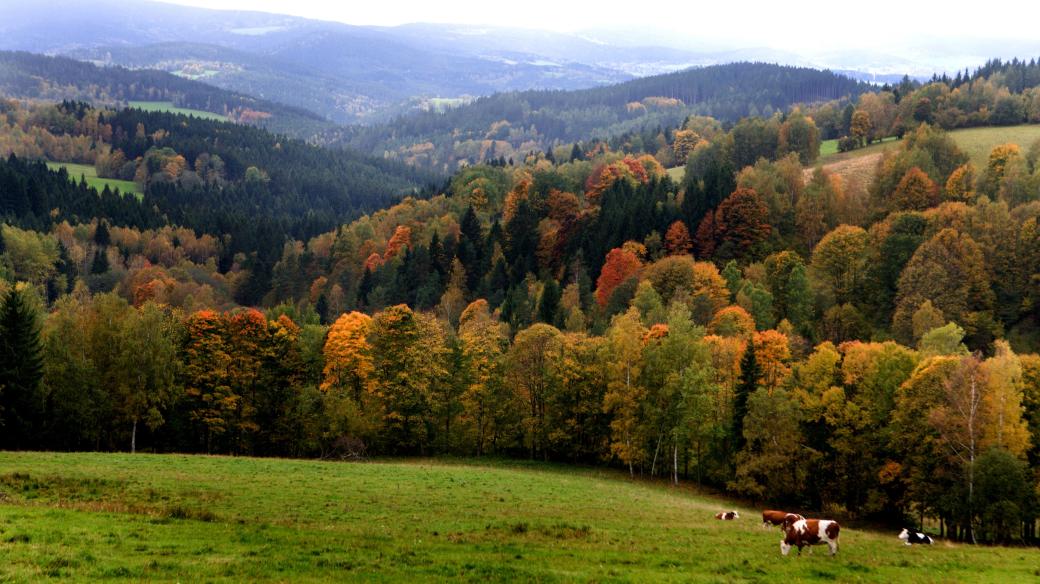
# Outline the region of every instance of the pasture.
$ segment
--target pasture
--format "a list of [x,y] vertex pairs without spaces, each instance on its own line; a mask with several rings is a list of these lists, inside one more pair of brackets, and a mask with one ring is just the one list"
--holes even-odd
[[352,579],[375,581],[437,581],[442,580],[763,582],[796,580],[830,582],[1024,582],[1040,578],[1040,549],[981,548],[938,542],[934,547],[905,547],[897,538],[898,529],[881,534],[844,527],[840,535],[841,552],[832,559],[821,546],[813,554],[780,558],[778,530],[761,528],[758,509],[739,506],[740,520],[716,521],[712,515],[733,503],[691,490],[632,480],[616,472],[531,463],[464,460],[398,460],[357,463],[171,455],[0,453],[0,581],[69,580],[259,582],[322,582]]
[[143,195],[139,187],[135,182],[122,180],[98,177],[94,166],[92,165],[62,162],[47,162],[47,166],[52,170],[57,170],[64,167],[72,180],[79,181],[81,176],[84,177],[88,185],[101,192],[107,184],[111,190],[119,189],[122,194],[133,194],[139,198]]
[[206,111],[194,109],[178,107],[169,101],[129,101],[127,107],[147,111],[163,112],[194,116],[198,118],[219,121],[228,121],[227,117],[223,115]]
[[967,154],[978,171],[982,170],[986,166],[990,152],[997,145],[1008,143],[1014,143],[1020,145],[1023,155],[1027,152],[1033,142],[1040,140],[1040,125],[1020,125],[1016,126],[971,128],[953,131],[951,135],[955,140],[960,148]]

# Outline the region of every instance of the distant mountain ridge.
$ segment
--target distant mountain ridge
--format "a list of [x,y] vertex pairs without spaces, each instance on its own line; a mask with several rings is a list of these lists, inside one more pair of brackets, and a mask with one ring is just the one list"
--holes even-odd
[[343,128],[340,143],[365,151],[450,173],[460,163],[478,163],[490,158],[522,157],[532,152],[572,142],[614,138],[627,134],[655,134],[680,126],[689,115],[707,115],[729,124],[749,115],[767,115],[784,111],[797,103],[812,103],[857,96],[871,87],[866,83],[828,71],[763,63],[737,63],[696,68],[638,79],[610,86],[571,91],[534,91],[499,93],[444,111],[419,112],[403,116],[383,125]]
[[153,70],[132,70],[119,67],[101,67],[64,57],[53,57],[18,51],[0,51],[0,95],[17,98],[52,101],[77,100],[103,105],[121,107],[132,101],[170,101],[178,106],[226,115],[236,120],[300,138],[312,138],[332,126],[328,121],[309,111],[219,88],[200,82]]

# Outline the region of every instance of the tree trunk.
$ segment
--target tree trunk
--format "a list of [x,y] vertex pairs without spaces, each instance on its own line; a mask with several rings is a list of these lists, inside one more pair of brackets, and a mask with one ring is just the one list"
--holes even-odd
[[634,479],[634,470],[632,461],[631,456],[631,444],[630,437],[626,436],[626,447],[629,452],[628,459],[628,464],[630,472],[630,477]]
[[137,421],[138,420],[134,419],[132,428],[131,447],[131,452],[133,455],[136,451],[136,439]]
[[654,456],[652,462],[651,473],[651,477],[655,477],[656,463],[662,439],[660,435],[659,436],[657,443],[655,447],[655,451]]
[[673,444],[673,484],[677,486],[678,484],[678,455],[677,440]]

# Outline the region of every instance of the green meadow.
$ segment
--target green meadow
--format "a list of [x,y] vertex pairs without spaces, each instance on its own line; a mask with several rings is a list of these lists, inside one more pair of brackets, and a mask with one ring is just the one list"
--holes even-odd
[[724,582],[820,581],[827,582],[1025,582],[1040,579],[1040,549],[986,548],[940,542],[931,547],[904,547],[893,530],[883,533],[844,527],[839,556],[830,558],[822,546],[812,555],[780,557],[778,530],[761,528],[756,509],[737,505],[742,517],[733,523],[713,520],[714,512],[735,507],[731,502],[683,488],[632,480],[616,472],[531,463],[466,460],[392,460],[355,463],[176,455],[0,453],[0,581],[102,581],[317,582],[356,580],[383,582],[465,580],[477,581]]
[[[948,133],[970,158],[977,170],[985,167],[990,151],[997,145],[1008,143],[1018,144],[1025,153],[1033,142],[1040,140],[1040,124],[1010,126],[972,128],[953,130]],[[890,137],[863,148],[844,153],[837,152],[837,140],[825,140],[821,144],[819,164],[828,164],[879,153],[898,142],[898,138]]]
[[60,162],[47,162],[48,167],[53,170],[57,170],[63,167],[66,168],[70,178],[78,182],[81,176],[84,177],[88,185],[96,189],[100,192],[106,185],[112,190],[118,189],[121,193],[125,194],[134,193],[139,199],[142,195],[140,189],[135,182],[122,180],[98,177],[94,165]]
[[978,171],[985,168],[991,149],[996,146],[1007,143],[1015,143],[1021,147],[1023,154],[1028,150],[1032,143],[1040,139],[1040,125],[1019,125],[1017,126],[993,127],[973,128],[958,130],[950,133],[960,148],[968,155]]
[[129,101],[128,107],[145,111],[149,111],[164,112],[187,115],[191,115],[199,118],[220,121],[228,121],[227,117],[223,115],[201,110],[178,107],[169,101]]

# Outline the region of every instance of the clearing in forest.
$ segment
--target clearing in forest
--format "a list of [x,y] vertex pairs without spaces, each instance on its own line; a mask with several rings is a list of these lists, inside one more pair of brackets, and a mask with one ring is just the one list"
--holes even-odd
[[173,113],[194,116],[198,118],[220,121],[228,121],[227,117],[223,115],[206,111],[194,109],[178,107],[169,101],[129,101],[127,107],[147,111],[151,111]]
[[94,166],[90,165],[64,162],[47,162],[47,166],[52,170],[58,170],[64,166],[71,180],[78,182],[82,176],[88,185],[94,188],[100,193],[106,185],[113,191],[117,189],[123,194],[133,194],[139,198],[143,195],[138,185],[132,181],[98,177]]

